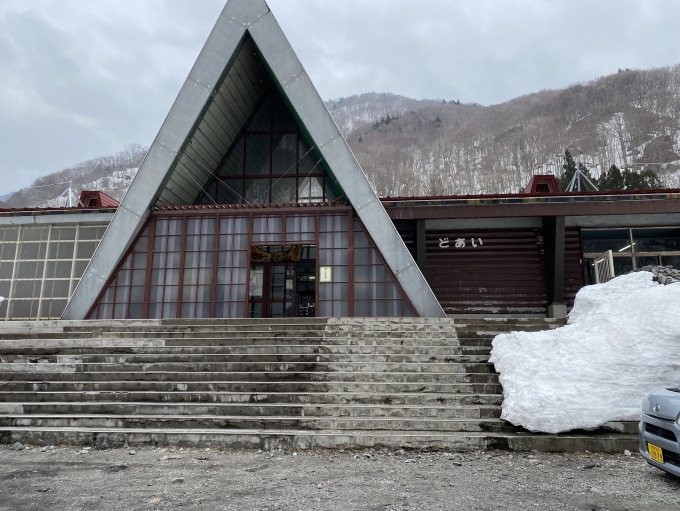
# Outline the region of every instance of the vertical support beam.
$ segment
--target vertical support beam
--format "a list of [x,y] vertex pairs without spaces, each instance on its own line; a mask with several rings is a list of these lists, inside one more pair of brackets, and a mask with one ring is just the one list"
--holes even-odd
[[543,227],[545,254],[545,260],[548,288],[548,317],[555,318],[562,318],[566,317],[567,313],[566,303],[564,301],[564,280],[565,276],[564,272],[565,252],[565,216],[558,216],[556,217],[543,217]]
[[424,274],[426,267],[426,220],[420,219],[416,221],[415,239],[416,251],[416,262],[421,272]]

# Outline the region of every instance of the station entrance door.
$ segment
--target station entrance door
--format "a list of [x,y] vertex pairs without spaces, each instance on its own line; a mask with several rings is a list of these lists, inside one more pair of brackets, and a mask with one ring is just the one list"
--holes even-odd
[[315,246],[277,247],[252,247],[250,273],[248,318],[259,318],[315,317],[316,273]]

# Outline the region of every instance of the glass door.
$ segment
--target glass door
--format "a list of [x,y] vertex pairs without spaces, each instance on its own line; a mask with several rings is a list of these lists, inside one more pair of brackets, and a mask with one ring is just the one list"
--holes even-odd
[[293,317],[296,296],[295,291],[296,264],[292,263],[263,263],[251,265],[249,288],[249,318],[276,318]]

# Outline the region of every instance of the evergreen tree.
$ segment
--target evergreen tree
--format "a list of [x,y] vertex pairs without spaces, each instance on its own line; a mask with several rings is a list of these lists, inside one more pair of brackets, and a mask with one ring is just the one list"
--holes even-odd
[[597,183],[599,190],[624,190],[624,179],[623,175],[618,167],[614,164],[612,164],[609,170],[602,173]]
[[563,165],[563,171],[562,175],[558,179],[558,186],[561,191],[566,191],[577,170],[577,166],[569,150],[565,148],[565,161]]
[[623,171],[624,189],[627,190],[646,190],[663,188],[657,173],[650,169],[645,170],[639,173],[627,169]]

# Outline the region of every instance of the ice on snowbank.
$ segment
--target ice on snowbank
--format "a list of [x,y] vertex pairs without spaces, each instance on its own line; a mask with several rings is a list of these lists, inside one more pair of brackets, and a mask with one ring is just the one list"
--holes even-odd
[[651,272],[639,272],[618,277],[605,284],[588,286],[579,291],[567,325],[554,330],[538,332],[514,332],[494,338],[491,359],[500,375],[504,396],[501,418],[536,432],[556,433],[577,429],[594,429],[611,420],[638,420],[642,398],[651,390],[680,383],[680,284],[662,285],[653,282]]

